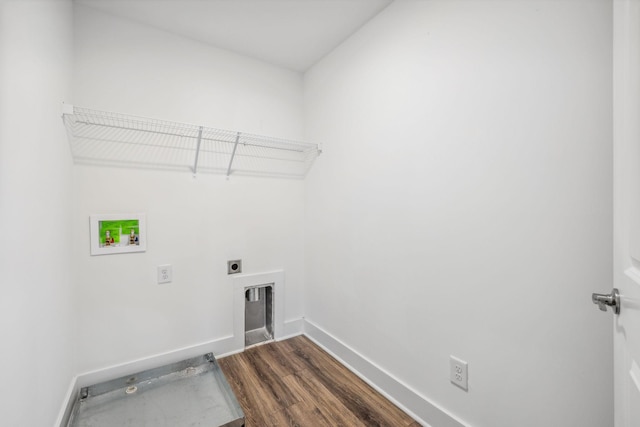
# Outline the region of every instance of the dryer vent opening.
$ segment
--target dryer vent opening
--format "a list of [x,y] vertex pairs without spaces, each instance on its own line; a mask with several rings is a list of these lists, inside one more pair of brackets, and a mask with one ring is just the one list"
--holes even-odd
[[268,284],[245,289],[245,347],[251,346],[268,341],[273,340],[274,308],[273,299],[273,284]]

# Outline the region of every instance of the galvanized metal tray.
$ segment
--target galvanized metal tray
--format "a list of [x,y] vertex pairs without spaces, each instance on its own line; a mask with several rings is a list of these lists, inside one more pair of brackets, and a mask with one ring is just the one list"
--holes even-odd
[[142,427],[214,426],[235,427],[244,426],[244,414],[238,402],[212,353],[137,373],[83,388],[78,399],[74,405],[68,427],[108,427],[119,426]]

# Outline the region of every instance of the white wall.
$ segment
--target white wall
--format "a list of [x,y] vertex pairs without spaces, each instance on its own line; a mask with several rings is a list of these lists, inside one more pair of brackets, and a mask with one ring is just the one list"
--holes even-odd
[[[233,334],[233,289],[226,273],[226,260],[242,258],[246,274],[285,269],[285,321],[302,317],[303,246],[303,181],[233,177],[228,181],[221,175],[200,175],[195,179],[187,173],[78,166],[74,166],[73,249],[79,332],[79,365],[82,372],[228,337]],[[287,138],[300,138],[302,130],[302,78],[300,74],[288,71],[81,6],[75,5],[75,24],[74,105]],[[143,212],[147,213],[148,249],[145,253],[90,257],[89,252],[89,214]],[[172,284],[156,285],[156,266],[172,263],[174,276]]]
[[[73,20],[69,2],[0,2],[0,236],[0,270],[4,272],[0,303],[5,375],[0,391],[2,420],[8,425],[48,425],[54,420],[73,374],[229,336],[232,332],[232,289],[224,270],[227,258],[244,258],[246,272],[286,269],[286,319],[293,320],[303,315],[440,407],[473,426],[611,425],[610,322],[589,303],[589,293],[611,282],[611,9],[609,1],[568,2],[397,1],[305,76],[303,118],[302,76],[79,6]],[[213,176],[73,166],[58,115],[61,100],[84,106],[291,138],[301,137],[304,117],[306,139],[324,142],[326,150],[305,184],[298,181]],[[89,257],[88,219],[90,213],[147,212],[149,245],[147,253]],[[467,394],[448,383],[448,357],[451,353],[470,362],[470,389]],[[174,265],[174,283],[155,285],[155,267],[166,262]],[[76,55],[71,73],[72,29]],[[420,415],[420,404],[408,408]]]
[[68,145],[60,117],[60,103],[70,97],[70,69],[72,58],[72,5],[66,1],[1,1],[0,6],[0,234],[2,243],[0,247],[0,335],[2,342],[2,380],[0,384],[0,411],[3,426],[45,426],[53,424],[75,373],[74,357],[72,289],[70,275],[70,248],[68,238],[71,225],[71,163]]
[[[581,426],[598,427],[612,425],[612,394],[611,319],[591,305],[590,292],[610,287],[612,266],[612,149],[611,144],[612,18],[610,1],[396,1],[305,75],[305,138],[326,144],[322,160],[315,165],[306,181],[305,318],[455,417],[475,427]],[[469,361],[469,392],[462,391],[449,383],[449,354]],[[428,413],[426,404],[406,404],[417,415]]]

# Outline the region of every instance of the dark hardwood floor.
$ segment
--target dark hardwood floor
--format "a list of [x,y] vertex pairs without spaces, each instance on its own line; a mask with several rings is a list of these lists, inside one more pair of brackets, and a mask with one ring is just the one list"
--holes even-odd
[[246,414],[246,427],[294,426],[307,427],[332,426],[366,426],[419,427],[420,425],[303,335],[283,341],[275,342],[251,348],[241,353],[226,357],[218,361],[239,402]]

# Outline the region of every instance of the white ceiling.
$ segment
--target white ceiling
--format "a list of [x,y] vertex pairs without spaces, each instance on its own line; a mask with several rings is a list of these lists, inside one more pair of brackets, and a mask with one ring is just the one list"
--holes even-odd
[[268,62],[288,69],[303,72],[327,54],[394,0],[74,0],[79,3],[215,46]]

